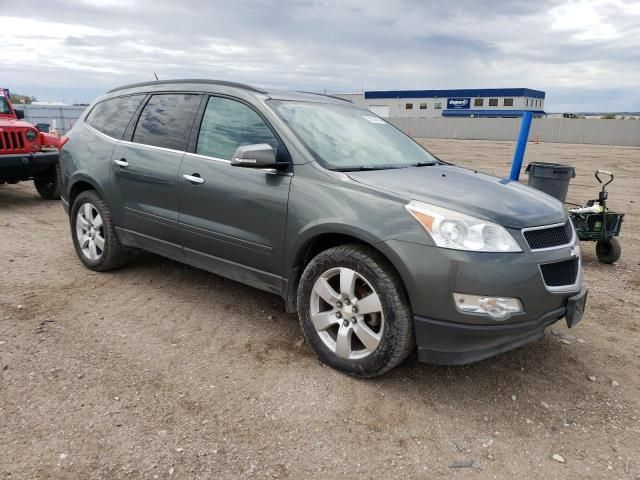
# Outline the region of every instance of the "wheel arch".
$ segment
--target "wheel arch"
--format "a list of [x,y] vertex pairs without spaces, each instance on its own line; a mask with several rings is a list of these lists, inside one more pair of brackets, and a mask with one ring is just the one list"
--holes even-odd
[[87,175],[79,173],[74,176],[69,183],[68,194],[69,207],[72,208],[74,202],[78,195],[84,191],[90,190],[94,190],[98,193],[105,203],[109,204],[108,200],[106,199],[103,191],[93,179]]
[[291,258],[290,262],[285,271],[289,273],[285,293],[285,307],[287,312],[294,314],[297,310],[296,300],[299,281],[305,268],[312,259],[321,252],[333,247],[348,244],[360,244],[368,247],[380,254],[390,265],[398,276],[407,299],[409,299],[403,272],[407,270],[397,264],[398,260],[382,241],[373,238],[369,233],[352,229],[334,228],[323,228],[321,229],[314,229],[313,233],[306,235],[304,239],[300,240],[294,254]]

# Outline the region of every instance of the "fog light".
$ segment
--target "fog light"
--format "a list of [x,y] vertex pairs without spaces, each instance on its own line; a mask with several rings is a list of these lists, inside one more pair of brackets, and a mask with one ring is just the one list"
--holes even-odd
[[519,313],[523,311],[521,301],[516,298],[482,296],[454,293],[453,295],[457,310],[461,313],[479,315],[485,315],[495,320],[505,320],[515,313]]

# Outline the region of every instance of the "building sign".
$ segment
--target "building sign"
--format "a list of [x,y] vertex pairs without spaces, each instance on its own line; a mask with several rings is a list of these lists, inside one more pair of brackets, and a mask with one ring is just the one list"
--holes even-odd
[[447,102],[447,109],[469,109],[470,107],[470,98],[449,98]]

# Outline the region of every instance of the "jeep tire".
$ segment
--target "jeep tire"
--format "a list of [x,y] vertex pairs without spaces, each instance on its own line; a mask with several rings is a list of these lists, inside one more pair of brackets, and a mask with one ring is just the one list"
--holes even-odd
[[60,165],[57,163],[33,179],[35,187],[42,198],[48,200],[55,200],[60,199],[61,176]]

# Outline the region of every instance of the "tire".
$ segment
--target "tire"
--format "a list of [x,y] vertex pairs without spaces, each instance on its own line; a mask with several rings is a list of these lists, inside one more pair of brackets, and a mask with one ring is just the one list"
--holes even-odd
[[[348,244],[325,250],[312,259],[303,272],[298,287],[297,303],[299,320],[304,336],[322,362],[335,369],[354,377],[369,378],[383,374],[398,365],[414,350],[415,342],[412,313],[400,278],[388,261],[375,250],[367,246],[356,244]],[[353,292],[345,297],[344,292]]]
[[70,213],[70,224],[72,237],[76,253],[85,266],[92,270],[101,272],[118,268],[126,264],[129,259],[129,252],[121,243],[116,233],[110,210],[102,198],[93,190],[88,190],[80,193],[74,201]]
[[37,191],[43,199],[52,200],[56,200],[60,199],[61,191],[61,173],[59,164],[54,164],[44,175],[33,178],[34,184]]
[[596,253],[598,258],[602,263],[611,264],[615,262],[620,258],[621,254],[621,247],[619,242],[616,238],[612,238],[605,240],[598,240],[596,244]]

